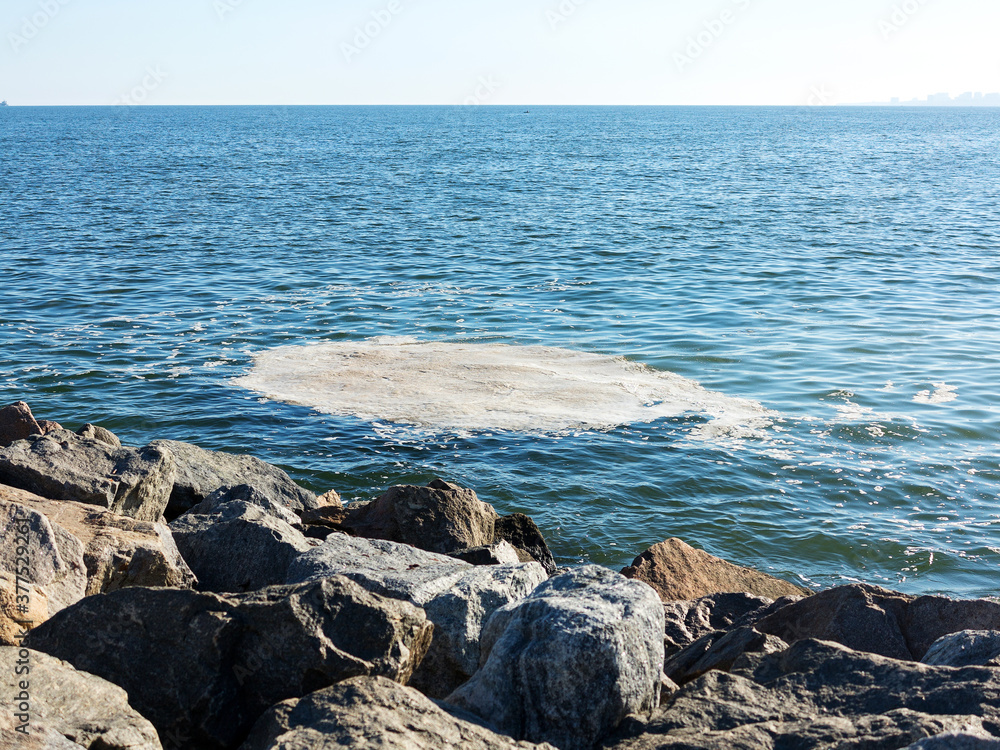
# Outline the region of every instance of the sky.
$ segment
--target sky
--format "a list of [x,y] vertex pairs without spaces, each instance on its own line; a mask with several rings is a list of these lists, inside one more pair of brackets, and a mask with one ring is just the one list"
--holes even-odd
[[826,105],[923,98],[931,93],[1000,92],[999,0],[407,0],[5,0],[0,8],[0,97],[15,105],[401,104]]

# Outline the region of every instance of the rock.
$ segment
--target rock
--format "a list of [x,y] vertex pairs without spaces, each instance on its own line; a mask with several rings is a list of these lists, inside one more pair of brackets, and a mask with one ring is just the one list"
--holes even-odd
[[87,423],[76,434],[81,437],[93,439],[106,444],[115,448],[120,448],[122,445],[118,437],[105,428]]
[[320,508],[343,508],[343,504],[340,495],[335,490],[331,489],[317,498],[317,503]]
[[987,600],[956,600],[934,596],[921,596],[908,605],[905,618],[902,624],[904,635],[914,659],[919,660],[923,658],[932,644],[945,635],[965,630],[991,630],[1000,631],[1000,604]]
[[789,645],[775,636],[762,634],[750,627],[740,627],[726,632],[718,631],[704,636],[664,661],[664,671],[667,677],[679,685],[683,685],[711,670],[729,671],[737,660],[745,654],[752,653],[768,654],[784,650]]
[[52,432],[59,431],[64,429],[62,425],[56,422],[49,420],[39,420],[38,423],[40,430],[40,432],[43,436]]
[[862,583],[827,590],[782,608],[757,622],[755,626],[760,632],[772,634],[790,643],[809,638],[836,642],[858,651],[865,651],[897,659],[913,659],[903,634],[902,627],[908,605],[914,598]]
[[522,740],[549,742],[562,750],[587,750],[616,727],[629,714],[649,711],[658,705],[663,661],[663,608],[655,592],[646,585],[597,566],[585,566],[549,579],[523,600],[501,607],[489,620],[481,638],[482,668],[465,684],[447,698],[447,702],[484,718],[500,731]]
[[680,601],[664,603],[666,623],[665,632],[666,652],[668,656],[708,634],[738,627],[751,626],[772,612],[798,600],[800,597],[785,597],[777,601],[742,593],[725,593],[707,596],[692,602]]
[[474,491],[436,479],[425,487],[409,486],[394,486],[373,502],[349,507],[345,525],[352,533],[363,537],[404,543],[428,551],[445,554],[465,548],[490,545],[494,538],[494,523],[498,516],[491,506],[479,500]]
[[19,637],[25,635],[30,628],[43,622],[48,618],[48,602],[44,590],[32,584],[22,583],[19,588],[15,575],[0,572],[0,646],[11,646],[20,645]]
[[405,600],[423,608],[434,625],[434,638],[426,658],[414,676],[411,684],[433,697],[443,697],[468,679],[478,668],[480,660],[480,633],[489,616],[502,606],[523,598],[547,577],[538,563],[476,567],[452,558],[393,542],[355,538],[335,533],[321,545],[299,557],[291,566],[288,579],[290,583],[321,579],[335,575],[343,575],[376,593]]
[[984,731],[974,731],[968,731],[948,732],[921,740],[909,746],[904,750],[1000,750],[1000,739]]
[[52,523],[76,538],[83,546],[83,557],[87,578],[86,594],[90,595],[130,586],[154,586],[191,588],[197,580],[179,553],[169,529],[165,524],[142,521],[109,513],[91,506],[67,501],[55,501],[13,488],[0,487],[0,499],[9,500],[42,514]]
[[557,571],[554,558],[538,527],[531,518],[523,514],[517,513],[496,519],[494,542],[506,541],[512,545],[515,549],[524,551],[533,559],[542,565],[550,577]]
[[851,650],[833,643],[805,639],[780,652],[756,658],[755,665],[729,673],[713,670],[685,686],[646,722],[629,722],[606,747],[614,750],[755,748],[774,750],[781,748],[901,748],[926,737],[952,731],[976,731],[1000,729],[1000,671],[974,667],[958,669],[922,665]]
[[0,447],[7,447],[16,441],[25,439],[33,435],[41,434],[41,428],[33,416],[29,406],[24,402],[17,402],[0,409]]
[[966,630],[951,634],[938,639],[927,651],[921,661],[925,664],[935,666],[963,667],[968,666],[981,666],[1000,667],[1000,631],[993,630],[987,631]]
[[431,640],[432,627],[421,610],[407,603],[371,594],[347,579],[335,578],[297,586],[275,587],[248,595],[227,597],[184,590],[130,588],[84,599],[31,631],[25,643],[121,686],[127,691],[131,704],[154,724],[165,744],[180,747],[233,748],[243,740],[255,720],[269,707],[357,675],[378,675],[405,682],[423,656]]
[[[489,565],[512,564],[530,561],[534,559],[525,553],[519,555],[517,550],[504,540],[491,545],[463,549],[448,553],[448,556],[476,565]],[[528,557],[527,561],[521,558]]]
[[56,524],[52,524],[42,513],[7,499],[11,494],[6,487],[0,490],[0,536],[5,542],[0,548],[0,571],[11,577],[17,577],[40,588],[45,595],[49,616],[81,599],[86,594],[87,576],[84,561],[84,548],[80,541]]
[[622,575],[646,582],[656,590],[664,602],[695,599],[718,593],[745,593],[774,600],[787,596],[802,596],[810,594],[807,590],[750,568],[740,567],[690,546],[678,539],[673,538],[655,545],[637,557],[630,566],[622,570]]
[[[15,699],[22,687],[13,681],[26,680],[30,735],[39,740],[38,748],[91,748],[95,750],[162,750],[154,726],[129,705],[126,692],[119,687],[96,676],[78,671],[65,662],[40,652],[10,647],[0,647],[0,672],[11,679],[11,698]],[[0,747],[32,747],[10,724],[4,725],[2,719],[17,718],[5,706],[0,723]],[[30,671],[19,676],[14,671],[19,667],[27,666]]]
[[284,471],[249,455],[238,455],[206,450],[192,444],[169,440],[160,440],[150,443],[151,447],[169,450],[178,468],[165,514],[168,519],[174,519],[201,502],[218,489],[225,486],[252,485],[278,504],[297,512],[320,507],[315,494],[297,485]]
[[169,496],[175,472],[173,459],[168,451],[150,446],[141,449],[117,448],[94,439],[80,437],[71,432],[63,430],[18,441],[5,448],[0,448],[0,483],[26,490],[55,500],[64,500],[99,506],[119,515],[123,515],[146,521],[160,521]]
[[[217,492],[170,524],[170,529],[182,556],[197,577],[199,590],[218,592],[246,592],[285,582],[291,563],[302,553],[312,549],[314,544],[289,523],[299,520],[292,511],[277,505],[253,488],[243,486],[239,488],[226,488]],[[241,501],[233,497],[247,497]]]
[[315,750],[339,750],[343,748],[397,750],[556,750],[549,745],[538,745],[516,741],[477,724],[454,717],[419,692],[382,678],[357,677],[311,694],[301,699],[282,703],[267,713],[256,725],[250,738],[240,750],[278,750],[282,748],[311,748]]

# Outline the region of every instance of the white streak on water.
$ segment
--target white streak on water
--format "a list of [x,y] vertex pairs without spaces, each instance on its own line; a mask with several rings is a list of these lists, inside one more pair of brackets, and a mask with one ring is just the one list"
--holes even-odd
[[275,400],[310,407],[325,413],[410,425],[431,430],[508,431],[549,433],[577,429],[603,429],[689,414],[707,415],[713,420],[696,428],[691,436],[706,439],[757,437],[775,415],[756,402],[707,390],[694,381],[669,372],[656,371],[623,358],[552,347],[420,341],[406,337],[379,337],[362,341],[279,347],[256,354],[252,371],[234,383]]
[[932,384],[934,391],[926,390],[921,391],[913,397],[913,402],[928,404],[942,404],[951,402],[956,400],[958,396],[956,387],[942,382]]

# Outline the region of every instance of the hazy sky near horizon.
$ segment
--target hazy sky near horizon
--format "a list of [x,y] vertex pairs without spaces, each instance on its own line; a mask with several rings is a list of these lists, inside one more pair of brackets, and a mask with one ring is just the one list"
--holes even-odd
[[829,104],[908,99],[938,92],[1000,91],[1000,45],[996,44],[1000,7],[998,0],[752,0],[408,0],[104,0],[5,0],[0,13],[0,97],[13,105],[198,104]]

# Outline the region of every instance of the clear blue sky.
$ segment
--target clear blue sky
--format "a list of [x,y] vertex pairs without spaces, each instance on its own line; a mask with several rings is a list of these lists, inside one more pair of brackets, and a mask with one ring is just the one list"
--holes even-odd
[[3,0],[0,18],[0,96],[14,104],[108,104],[125,100],[150,104],[586,104],[770,104],[851,103],[923,96],[934,92],[1000,91],[1000,1],[992,0],[338,0]]

